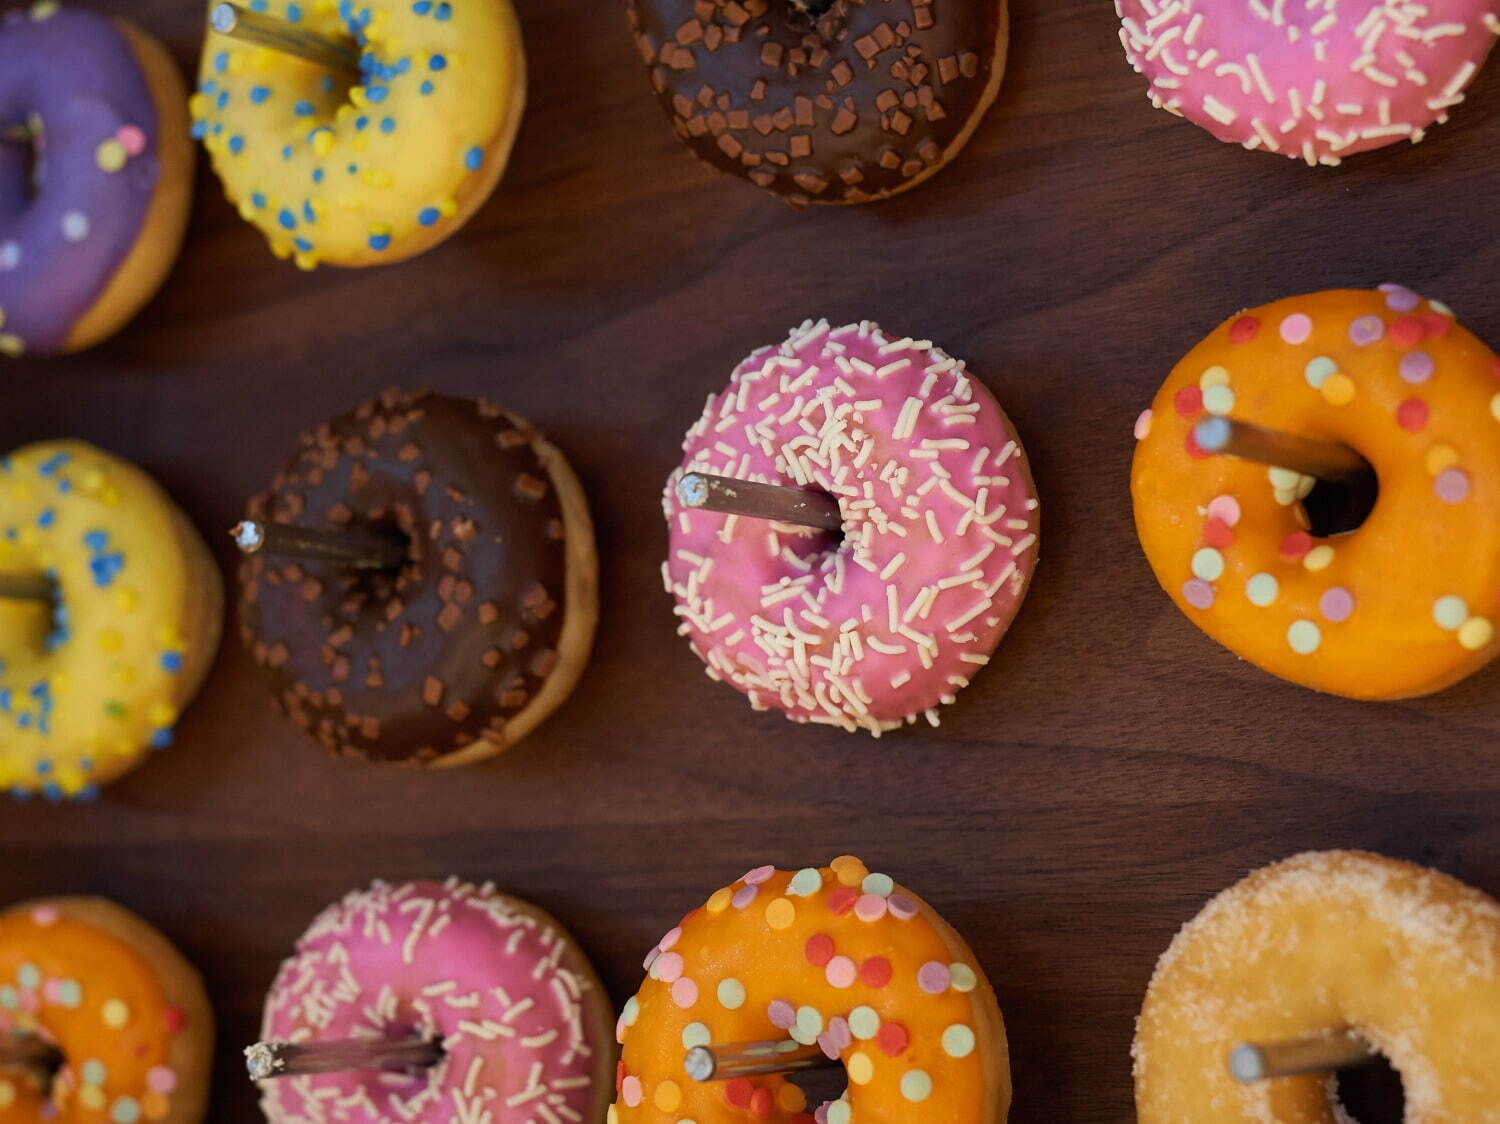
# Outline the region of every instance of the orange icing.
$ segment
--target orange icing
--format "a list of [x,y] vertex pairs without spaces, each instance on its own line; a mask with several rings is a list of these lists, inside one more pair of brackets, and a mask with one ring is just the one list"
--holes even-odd
[[177,1078],[167,1064],[172,1041],[185,1025],[183,1013],[169,1004],[161,980],[142,956],[120,939],[91,925],[60,916],[54,907],[44,903],[0,917],[0,1032],[36,1034],[56,1045],[66,1057],[48,1092],[17,1070],[0,1070],[0,1124],[99,1122],[126,1124],[167,1118]]
[[671,931],[648,958],[648,978],[622,1014],[617,1030],[624,1050],[608,1124],[690,1120],[702,1124],[760,1120],[812,1124],[813,1112],[800,1089],[781,1075],[697,1084],[684,1072],[683,1058],[690,1045],[796,1040],[835,1051],[851,1076],[845,1098],[826,1105],[829,1124],[920,1120],[932,1124],[985,1124],[1005,1118],[1011,1096],[1003,1022],[993,992],[968,947],[927,905],[849,855],[824,868],[790,872],[761,867],[713,895]]

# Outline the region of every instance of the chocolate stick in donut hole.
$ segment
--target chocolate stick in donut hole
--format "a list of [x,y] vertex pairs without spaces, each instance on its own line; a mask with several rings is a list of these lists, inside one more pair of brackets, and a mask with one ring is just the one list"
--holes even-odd
[[261,13],[247,10],[233,3],[224,2],[216,5],[210,10],[209,23],[214,31],[252,45],[264,47],[341,71],[356,81],[360,76],[359,51],[352,40],[336,41],[305,30]]
[[1368,1044],[1356,1035],[1346,1032],[1338,1032],[1268,1043],[1242,1042],[1230,1052],[1228,1060],[1230,1072],[1239,1082],[1247,1084],[1267,1079],[1322,1073],[1369,1064],[1376,1057]]
[[836,1067],[841,1063],[837,1057],[830,1058],[818,1044],[804,1045],[790,1039],[718,1045],[695,1046],[689,1049],[684,1058],[684,1071],[695,1081],[702,1083]]
[[43,1075],[49,1075],[58,1069],[63,1059],[59,1050],[36,1035],[20,1033],[12,1033],[0,1038],[0,1069],[20,1069]]
[[265,553],[269,555],[339,563],[354,569],[398,570],[407,560],[407,546],[398,538],[378,532],[348,527],[333,532],[283,523],[247,520],[236,525],[230,533],[243,554]]
[[1271,466],[1284,468],[1319,479],[1341,482],[1353,482],[1372,473],[1370,463],[1352,449],[1340,444],[1267,429],[1250,423],[1226,417],[1212,416],[1199,422],[1193,432],[1194,439],[1204,452],[1233,456]]
[[838,501],[828,494],[696,472],[684,474],[677,487],[678,497],[686,508],[706,510],[834,531],[842,529],[843,519]]
[[15,600],[52,601],[55,593],[52,581],[43,574],[9,574],[0,576],[0,600]]
[[348,1070],[418,1073],[436,1064],[444,1058],[441,1043],[414,1037],[405,1039],[343,1039],[301,1043],[283,1042],[259,1042],[245,1049],[247,1072],[252,1081],[293,1076],[332,1073]]

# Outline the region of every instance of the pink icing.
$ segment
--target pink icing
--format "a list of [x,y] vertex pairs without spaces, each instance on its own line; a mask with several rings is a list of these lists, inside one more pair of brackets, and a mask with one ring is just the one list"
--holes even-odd
[[523,1124],[533,1120],[584,1120],[596,1109],[595,1052],[608,1046],[592,1040],[584,1007],[594,983],[572,968],[578,957],[567,937],[492,889],[453,881],[393,886],[378,882],[328,908],[314,922],[281,969],[266,1002],[262,1034],[268,1040],[302,1041],[378,1035],[419,1035],[442,1040],[446,1059],[419,1077],[362,1072],[277,1078],[262,1082],[262,1107],[272,1124],[376,1124],[386,1122]]
[[1195,122],[1222,140],[1303,159],[1310,164],[1337,164],[1343,156],[1404,140],[1421,141],[1429,125],[1445,122],[1500,34],[1500,16],[1491,0],[1116,0],[1125,49],[1132,66],[1148,79],[1152,103]]
[[[664,577],[685,634],[711,676],[745,691],[756,708],[779,707],[792,719],[881,733],[925,713],[936,725],[936,705],[949,702],[987,660],[1019,609],[1035,565],[1039,516],[1030,471],[1013,429],[989,392],[956,361],[925,341],[893,339],[869,322],[837,328],[809,321],[779,347],[762,348],[746,359],[686,436],[684,461],[668,482],[663,503],[671,535]],[[681,506],[675,484],[688,470],[824,491],[839,498],[844,520],[843,543],[822,532]]]

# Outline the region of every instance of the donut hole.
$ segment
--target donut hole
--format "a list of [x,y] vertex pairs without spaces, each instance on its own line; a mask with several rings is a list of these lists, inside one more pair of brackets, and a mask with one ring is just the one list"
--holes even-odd
[[28,202],[36,197],[40,189],[41,161],[41,144],[40,121],[34,118],[31,122],[0,122],[0,200],[13,199]]
[[1402,1081],[1399,1074],[1384,1056],[1378,1054],[1369,1064],[1338,1071],[1329,1081],[1329,1095],[1336,1112],[1342,1111],[1341,1119],[1347,1119],[1356,1124],[1402,1124],[1405,1119],[1405,1101]]
[[802,1090],[807,1099],[808,1111],[812,1111],[818,1106],[838,1100],[844,1096],[848,1086],[847,1070],[840,1064],[833,1064],[825,1067],[788,1074],[788,1080]]
[[49,1097],[55,1080],[66,1061],[61,1051],[53,1044],[34,1035],[15,1032],[0,1038],[0,1072],[10,1079],[22,1082],[41,1097]]
[[832,8],[835,0],[787,0],[793,10],[815,19],[823,15]]
[[1311,490],[1300,502],[1307,521],[1309,533],[1315,537],[1328,537],[1350,533],[1362,526],[1374,509],[1379,493],[1378,479],[1373,469],[1351,481],[1316,480]]

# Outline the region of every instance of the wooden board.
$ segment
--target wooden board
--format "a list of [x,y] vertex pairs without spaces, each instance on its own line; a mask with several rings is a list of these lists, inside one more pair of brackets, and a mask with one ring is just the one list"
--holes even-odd
[[[966,153],[927,186],[877,207],[798,214],[742,184],[704,172],[674,140],[649,92],[618,0],[519,0],[532,66],[531,102],[507,180],[470,226],[442,249],[397,268],[304,274],[273,260],[203,168],[188,247],[162,295],[113,343],[65,362],[8,364],[0,375],[0,448],[48,436],[81,435],[142,463],[178,497],[228,565],[228,529],[299,431],[394,382],[495,396],[546,428],[570,455],[591,494],[601,540],[604,608],[595,659],[571,705],[505,759],[457,774],[423,775],[331,762],[270,706],[243,651],[231,640],[172,748],[88,807],[6,806],[0,816],[0,901],[67,890],[106,893],[157,921],[206,972],[222,1021],[214,1124],[259,1119],[239,1058],[278,960],[321,905],[366,880],[450,874],[492,878],[559,915],[591,952],[617,1003],[638,986],[641,955],[681,913],[753,864],[807,865],[851,850],[925,894],[972,942],[999,991],[1012,1036],[1017,1122],[1133,1120],[1128,1052],[1135,1013],[1156,956],[1204,899],[1252,867],[1308,847],[1363,846],[1430,863],[1500,893],[1499,667],[1425,702],[1374,706],[1319,697],[1242,665],[1191,627],[1158,590],[1133,538],[1127,487],[1131,423],[1178,356],[1230,311],[1300,291],[1399,280],[1448,300],[1479,335],[1500,343],[1494,180],[1500,169],[1500,66],[1430,141],[1320,171],[1228,147],[1150,107],[1120,52],[1107,0],[1017,0],[1011,69],[999,101]],[[808,317],[874,318],[892,330],[930,336],[969,362],[1011,412],[1031,452],[1044,505],[1042,564],[1030,599],[996,658],[943,723],[875,743],[752,713],[737,693],[708,681],[675,629],[657,571],[666,543],[657,499],[685,429],[741,356]],[[167,38],[184,67],[195,59],[201,8],[188,0],[106,1]]]

